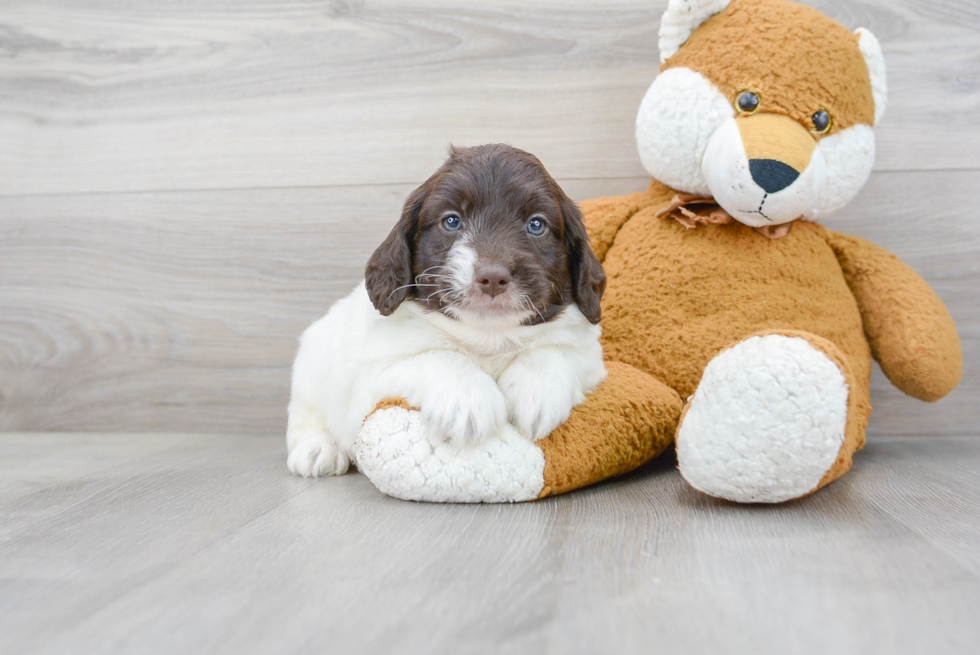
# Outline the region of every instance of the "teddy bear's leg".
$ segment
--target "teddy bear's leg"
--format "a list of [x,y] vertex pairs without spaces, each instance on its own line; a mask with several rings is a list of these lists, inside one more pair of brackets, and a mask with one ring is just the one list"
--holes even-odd
[[431,435],[422,420],[421,412],[402,399],[390,399],[381,402],[364,421],[355,444],[357,466],[382,493],[406,500],[434,502],[518,502],[536,499],[540,493],[545,465],[544,454],[537,445],[522,436],[508,423],[496,436],[482,439],[467,446],[457,446]]
[[837,479],[850,468],[853,453],[863,445],[865,428],[870,409],[867,389],[857,385],[845,358],[834,344],[811,333],[780,331],[763,333],[746,339],[720,353],[706,367],[700,383],[685,408],[675,441],[681,473],[692,486],[707,494],[739,502],[775,503],[802,497]]
[[382,402],[364,421],[355,448],[358,468],[385,494],[405,499],[438,502],[512,502],[532,500],[569,491],[630,471],[653,458],[671,443],[683,405],[677,393],[649,375],[625,364],[607,361],[608,378],[571,412],[569,419],[545,438],[533,443],[508,424],[498,436],[458,449],[428,435],[418,410],[397,399]]

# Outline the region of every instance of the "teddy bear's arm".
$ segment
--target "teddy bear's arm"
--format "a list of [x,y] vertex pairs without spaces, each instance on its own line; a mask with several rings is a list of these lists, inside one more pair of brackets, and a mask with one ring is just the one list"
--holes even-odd
[[590,239],[591,245],[600,263],[604,261],[605,256],[613,242],[619,229],[625,224],[627,220],[643,206],[644,194],[640,193],[635,193],[629,195],[597,198],[580,202],[579,206],[583,214],[584,222]]
[[962,370],[962,352],[955,325],[947,309],[931,288],[921,277],[894,255],[863,239],[828,231],[828,242],[836,254],[848,284],[859,305],[865,330],[875,358],[890,381],[905,393],[922,400],[933,402],[948,394],[958,384]]

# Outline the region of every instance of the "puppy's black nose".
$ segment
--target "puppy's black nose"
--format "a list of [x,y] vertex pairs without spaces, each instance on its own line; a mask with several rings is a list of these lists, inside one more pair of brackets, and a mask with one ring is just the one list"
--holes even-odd
[[483,292],[493,297],[504,292],[511,281],[511,277],[510,272],[507,267],[501,264],[487,264],[479,267],[476,272],[475,277]]
[[774,193],[782,190],[790,185],[799,177],[799,173],[789,165],[773,159],[753,159],[748,162],[752,179],[767,193]]

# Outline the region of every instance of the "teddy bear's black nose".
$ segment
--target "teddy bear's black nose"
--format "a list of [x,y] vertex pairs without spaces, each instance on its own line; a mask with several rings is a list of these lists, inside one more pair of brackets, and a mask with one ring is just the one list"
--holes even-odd
[[753,159],[748,162],[752,179],[767,193],[773,193],[783,190],[791,184],[799,177],[799,173],[790,166],[779,161],[771,159]]

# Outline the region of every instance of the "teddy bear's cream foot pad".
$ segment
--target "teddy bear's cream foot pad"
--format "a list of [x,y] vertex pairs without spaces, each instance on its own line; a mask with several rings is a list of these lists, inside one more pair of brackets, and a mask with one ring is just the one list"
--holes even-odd
[[842,450],[848,418],[848,385],[844,373],[830,357],[805,338],[771,334],[751,337],[720,353],[708,365],[694,395],[690,400],[677,435],[677,453],[680,472],[692,486],[710,495],[740,502],[776,503],[804,496],[821,486]]
[[379,490],[388,495],[403,499],[434,502],[492,503],[529,501],[538,498],[544,487],[545,454],[536,444],[523,437],[509,425],[496,437],[467,448],[458,449],[446,443],[434,443],[429,439],[421,420],[420,412],[406,405],[392,404],[375,410],[364,422],[355,447],[357,466]]

